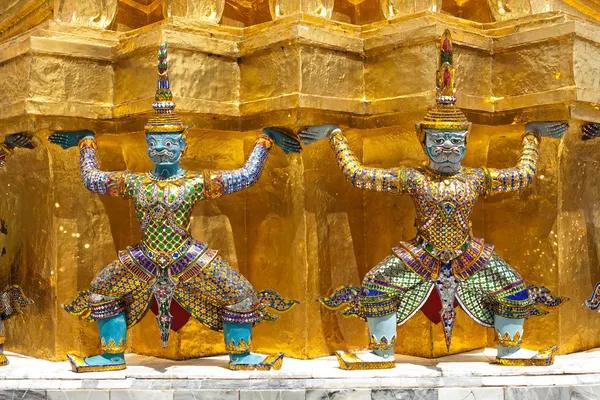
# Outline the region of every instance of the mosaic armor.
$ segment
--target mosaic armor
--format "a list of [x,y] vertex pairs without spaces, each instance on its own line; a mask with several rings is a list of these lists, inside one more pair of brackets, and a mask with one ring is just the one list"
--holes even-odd
[[[471,236],[471,213],[478,197],[520,190],[532,184],[536,172],[539,139],[533,135],[524,135],[522,156],[516,167],[508,169],[462,168],[458,175],[444,176],[425,168],[414,169],[406,168],[389,169],[369,168],[361,165],[341,133],[336,133],[329,138],[345,178],[356,187],[372,191],[411,195],[416,211],[417,237],[393,248],[392,253],[368,273],[363,281],[363,290],[356,292],[359,298],[364,289],[379,292],[386,301],[377,301],[378,307],[371,310],[368,305],[356,303],[357,307],[351,312],[362,317],[384,315],[392,310],[397,313],[398,324],[402,324],[422,307],[434,289],[438,290],[444,309],[443,319],[447,344],[450,345],[455,313],[454,299],[476,322],[492,328],[495,314],[527,318],[541,313],[534,305],[542,299],[529,296],[529,290],[518,273],[494,252],[493,246]],[[331,298],[323,300],[323,304],[335,309],[341,304],[339,297],[348,297],[348,289],[342,289]]]
[[102,319],[125,312],[128,327],[135,325],[145,315],[154,299],[159,307],[157,317],[164,346],[166,346],[172,321],[169,310],[173,299],[199,321],[214,330],[222,330],[223,321],[258,323],[265,319],[273,319],[265,308],[287,309],[292,303],[285,302],[272,291],[256,293],[248,281],[206,244],[191,237],[190,226],[193,208],[198,201],[212,199],[244,189],[256,183],[261,173],[273,141],[267,136],[260,136],[257,141],[246,165],[238,170],[191,172],[165,180],[154,176],[150,173],[114,172],[101,171],[98,167],[95,140],[85,139],[80,142],[80,167],[84,185],[92,192],[131,199],[141,228],[142,239],[140,243],[119,252],[118,258],[98,274],[92,282],[89,291],[81,292],[79,298],[66,310],[78,315],[84,314],[94,319]]

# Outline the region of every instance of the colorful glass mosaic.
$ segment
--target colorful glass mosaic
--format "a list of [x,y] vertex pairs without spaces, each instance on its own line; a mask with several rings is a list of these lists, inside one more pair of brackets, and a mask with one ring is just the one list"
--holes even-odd
[[[343,315],[360,317],[364,319],[395,313],[398,325],[402,324],[424,306],[435,289],[440,300],[438,321],[443,324],[447,347],[450,348],[455,317],[455,307],[460,306],[478,323],[490,327],[494,325],[494,315],[517,319],[544,314],[534,306],[556,307],[567,299],[554,296],[544,287],[526,286],[520,275],[494,252],[494,247],[471,235],[471,217],[476,201],[481,197],[520,190],[532,186],[536,173],[541,135],[528,129],[523,136],[521,157],[515,167],[503,169],[458,167],[450,173],[441,173],[429,167],[415,168],[374,168],[362,166],[341,131],[338,127],[329,131],[330,144],[336,155],[339,166],[346,179],[356,187],[366,190],[408,195],[412,198],[416,211],[415,226],[418,232],[414,239],[400,243],[392,249],[392,253],[367,274],[361,287],[346,286],[335,290],[332,296],[320,299],[327,308],[344,309]],[[420,143],[425,143],[426,129],[467,133],[471,125],[456,105],[455,86],[451,36],[447,30],[441,40],[440,65],[437,76],[437,100],[423,121],[416,125]],[[300,136],[308,140],[317,140],[318,128],[312,132],[306,128]],[[561,127],[552,130],[564,130],[567,124],[553,124]],[[382,294],[388,297],[374,300],[373,296]],[[453,151],[449,146],[443,151]]]
[[[181,170],[166,177],[158,177],[154,173],[112,172],[101,171],[98,164],[96,143],[91,134],[79,141],[81,173],[85,187],[95,193],[122,197],[132,201],[141,230],[141,242],[118,253],[118,257],[95,277],[88,290],[84,291],[70,304],[63,306],[67,311],[87,319],[100,320],[112,318],[124,312],[127,327],[137,324],[155,302],[163,347],[167,345],[173,319],[170,311],[172,302],[176,302],[192,316],[213,330],[222,330],[224,321],[255,324],[276,319],[265,309],[272,308],[278,311],[286,311],[298,302],[285,300],[271,289],[258,294],[248,281],[206,244],[192,238],[190,226],[194,207],[199,201],[218,198],[223,195],[246,189],[257,182],[274,141],[270,136],[263,134],[258,139],[244,166],[236,170],[189,172]],[[175,113],[167,70],[167,45],[160,45],[158,59],[158,84],[153,105],[155,112],[146,125],[146,132],[153,135],[184,133],[187,128]],[[184,135],[174,139],[184,144]],[[56,141],[69,141],[67,136]]]

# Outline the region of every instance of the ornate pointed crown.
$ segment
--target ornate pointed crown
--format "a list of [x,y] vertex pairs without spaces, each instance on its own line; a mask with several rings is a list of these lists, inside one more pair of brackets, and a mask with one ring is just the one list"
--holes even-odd
[[151,116],[144,127],[146,132],[163,133],[173,133],[184,132],[187,128],[183,121],[174,113],[175,104],[172,100],[172,93],[170,89],[170,84],[167,71],[168,67],[167,52],[167,43],[160,44],[158,55],[158,80],[154,103],[152,105],[156,113]]
[[449,30],[446,30],[442,36],[440,54],[440,65],[437,71],[436,90],[436,104],[430,108],[425,118],[417,129],[417,133],[419,140],[423,143],[425,139],[425,128],[442,129],[450,129],[469,130],[470,124],[460,109],[456,107],[455,84],[455,70],[453,66],[453,59],[452,40]]

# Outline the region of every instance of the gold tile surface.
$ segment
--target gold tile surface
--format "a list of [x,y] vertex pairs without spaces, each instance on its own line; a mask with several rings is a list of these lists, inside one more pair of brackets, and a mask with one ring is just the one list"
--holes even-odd
[[[598,143],[580,141],[580,120],[600,121],[600,83],[597,72],[600,27],[597,16],[583,1],[552,2],[550,11],[515,8],[513,16],[500,18],[488,2],[417,2],[409,11],[390,2],[282,2],[280,15],[271,16],[275,2],[255,2],[255,12],[245,3],[227,1],[220,23],[196,16],[196,0],[164,1],[172,6],[168,20],[142,13],[155,2],[143,1],[87,1],[61,0],[51,6],[41,1],[22,0],[0,5],[0,80],[3,84],[3,100],[0,104],[0,136],[23,130],[35,132],[38,148],[34,151],[18,151],[0,172],[0,216],[7,229],[0,236],[0,284],[19,284],[36,303],[7,324],[7,349],[50,359],[63,359],[66,352],[92,353],[99,349],[95,325],[78,321],[60,309],[124,248],[139,240],[138,225],[128,201],[91,195],[80,182],[77,150],[62,151],[46,142],[53,130],[91,129],[98,133],[100,164],[105,170],[149,170],[142,127],[150,111],[155,85],[155,55],[159,42],[168,41],[175,103],[190,128],[184,167],[193,170],[241,167],[260,128],[271,125],[299,126],[332,122],[343,126],[353,148],[365,164],[384,167],[420,165],[425,160],[411,122],[420,119],[433,100],[439,36],[448,27],[454,36],[459,105],[474,123],[464,164],[471,166],[509,167],[516,162],[524,123],[535,119],[568,119],[572,126],[562,141],[543,140],[538,181],[525,192],[481,200],[473,214],[473,234],[485,238],[529,283],[542,284],[573,299],[559,310],[526,323],[524,346],[540,348],[557,343],[563,353],[600,346],[600,319],[580,305],[600,278],[599,262]],[[366,324],[321,308],[315,299],[344,284],[359,284],[367,271],[389,253],[391,246],[414,235],[414,209],[408,197],[362,192],[343,180],[328,144],[320,142],[289,158],[274,148],[259,183],[246,191],[198,205],[194,213],[193,232],[238,268],[257,289],[272,288],[303,303],[274,323],[256,327],[252,344],[261,352],[285,351],[288,356],[308,358],[332,354],[336,349],[356,350],[367,347]],[[135,352],[180,359],[224,352],[221,336],[192,321],[172,337],[169,349],[161,350],[154,316],[149,314],[129,335],[129,344]],[[433,358],[446,353],[441,329],[419,313],[398,329],[397,352]],[[458,311],[452,353],[493,345],[493,334]],[[381,11],[392,4],[394,15]]]

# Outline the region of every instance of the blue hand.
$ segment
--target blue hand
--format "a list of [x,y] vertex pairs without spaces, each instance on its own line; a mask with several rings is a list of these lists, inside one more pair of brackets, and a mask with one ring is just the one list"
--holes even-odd
[[302,149],[298,140],[293,137],[293,133],[290,129],[279,127],[268,127],[263,129],[263,134],[267,135],[273,139],[274,143],[283,150],[285,154],[294,153],[300,153]]
[[310,126],[303,129],[299,132],[300,139],[305,145],[309,145],[317,141],[319,141],[329,137],[334,130],[340,128],[334,124],[324,124],[326,125],[314,126]]
[[10,148],[22,148],[33,149],[35,148],[35,144],[31,135],[32,134],[22,132],[11,134],[6,136],[4,143]]
[[557,122],[531,122],[526,125],[525,132],[527,133],[532,132],[536,132],[540,134],[540,136],[552,138],[561,139],[564,134],[569,128],[569,124],[564,121],[559,121]]
[[600,137],[600,123],[591,123],[584,125],[582,128],[582,140],[587,140],[594,139]]
[[74,147],[78,145],[80,140],[84,138],[94,138],[94,133],[88,130],[80,130],[76,131],[58,131],[51,135],[50,134],[49,140],[51,143],[59,145],[64,149],[68,149]]

